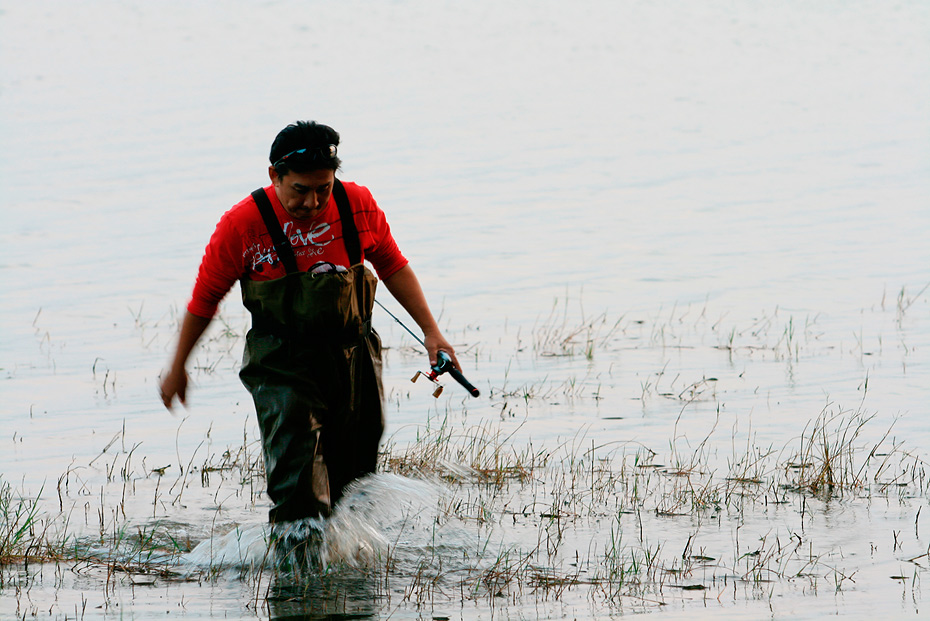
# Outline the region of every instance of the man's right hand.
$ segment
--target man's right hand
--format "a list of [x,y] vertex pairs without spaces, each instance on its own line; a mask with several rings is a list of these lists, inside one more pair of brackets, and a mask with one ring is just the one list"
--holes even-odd
[[180,371],[172,371],[160,379],[159,394],[163,403],[168,410],[172,410],[173,401],[176,395],[181,404],[186,406],[186,392],[188,381],[188,376],[185,370],[181,369]]
[[186,407],[186,391],[188,383],[188,376],[185,369],[186,362],[198,340],[210,323],[212,319],[197,316],[187,311],[184,317],[179,334],[177,348],[170,364],[170,369],[166,375],[160,378],[159,385],[159,394],[165,407],[170,411],[175,397]]

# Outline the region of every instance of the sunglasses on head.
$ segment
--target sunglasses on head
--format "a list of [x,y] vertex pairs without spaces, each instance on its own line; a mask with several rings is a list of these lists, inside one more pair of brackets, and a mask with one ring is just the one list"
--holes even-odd
[[337,155],[337,146],[331,144],[323,147],[313,148],[302,148],[288,153],[275,162],[273,165],[276,168],[287,163],[288,159],[294,157],[306,158],[310,160],[319,158],[324,159],[334,159]]

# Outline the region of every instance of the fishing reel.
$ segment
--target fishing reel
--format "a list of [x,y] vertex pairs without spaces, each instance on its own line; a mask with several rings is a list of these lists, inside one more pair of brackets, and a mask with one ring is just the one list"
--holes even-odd
[[449,355],[443,351],[439,351],[437,355],[437,364],[432,366],[430,372],[426,373],[419,371],[412,377],[411,382],[415,383],[421,375],[437,385],[432,394],[434,398],[438,398],[441,394],[443,390],[443,386],[437,381],[438,376],[447,372],[474,397],[478,397],[480,393],[454,366]]
[[[425,373],[418,370],[411,380],[414,384],[421,375],[433,382],[436,386],[433,392],[434,398],[438,398],[443,390],[443,386],[437,381],[437,377],[447,372],[474,397],[478,397],[480,393],[462,374],[459,370],[455,368],[449,355],[445,352],[440,350],[437,354],[437,363],[431,367],[430,373]],[[395,315],[376,299],[373,301],[386,312],[418,342],[426,349],[428,349],[424,341],[416,334],[412,331]]]

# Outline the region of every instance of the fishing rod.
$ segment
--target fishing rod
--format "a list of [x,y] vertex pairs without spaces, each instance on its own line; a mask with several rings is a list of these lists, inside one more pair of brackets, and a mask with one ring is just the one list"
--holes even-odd
[[[422,375],[438,386],[433,392],[433,396],[438,398],[444,388],[437,382],[437,377],[447,372],[474,397],[478,397],[480,393],[464,376],[459,370],[455,368],[449,355],[445,352],[441,350],[437,352],[437,363],[431,366],[429,374],[418,371],[410,381],[415,382]],[[376,299],[374,301],[418,342],[428,351],[425,342],[416,334],[412,331],[395,315]]]

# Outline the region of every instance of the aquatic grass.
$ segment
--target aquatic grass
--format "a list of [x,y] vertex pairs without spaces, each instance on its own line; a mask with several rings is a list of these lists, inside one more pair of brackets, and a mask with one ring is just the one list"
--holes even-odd
[[890,440],[893,424],[874,442],[864,440],[864,428],[876,417],[861,410],[847,411],[828,404],[821,413],[807,425],[797,440],[798,446],[780,464],[780,486],[789,490],[817,495],[827,495],[887,493],[889,487],[895,486],[916,488],[915,493],[925,492],[925,461],[903,450],[903,443]]
[[[622,315],[611,322],[605,312],[586,320],[583,305],[579,302],[581,317],[577,324],[569,321],[570,313],[568,307],[571,298],[567,295],[562,301],[555,299],[549,314],[544,320],[537,322],[533,329],[533,350],[538,356],[573,357],[580,353],[588,360],[592,360],[597,350],[604,347],[622,328],[626,316]],[[562,310],[560,315],[559,309],[561,305]]]
[[[676,303],[669,311],[663,309],[636,317],[628,312],[610,319],[605,312],[592,318],[586,315],[581,300],[566,296],[554,300],[548,316],[538,320],[533,328],[530,347],[525,347],[521,338],[513,347],[513,359],[505,365],[502,385],[490,385],[489,394],[493,400],[521,399],[525,402],[549,402],[559,395],[571,400],[584,398],[603,399],[604,382],[594,373],[575,374],[566,376],[561,359],[583,358],[591,364],[599,355],[622,356],[624,351],[651,350],[677,355],[689,350],[726,351],[730,362],[754,360],[781,361],[790,371],[803,360],[834,351],[848,349],[842,342],[828,341],[820,324],[821,316],[817,313],[800,316],[786,313],[778,307],[762,311],[753,319],[737,323],[728,321],[725,313],[715,320],[710,318],[707,305],[679,307]],[[717,400],[719,376],[698,373],[695,377],[667,374],[668,361],[661,370],[652,372],[639,380],[639,398],[644,404],[653,397],[683,402],[713,402]],[[510,371],[512,363],[529,355],[533,356],[536,367],[548,359],[555,359],[550,365],[542,366],[542,372],[533,380],[513,382]]]
[[25,497],[15,491],[12,486],[0,477],[0,579],[2,579],[2,568],[15,562],[25,562],[41,560],[48,558],[46,541],[44,537],[45,529],[40,523],[41,518],[39,500],[41,492],[34,498]]
[[502,430],[493,428],[490,423],[478,427],[455,429],[448,417],[444,417],[438,427],[427,427],[417,433],[415,440],[402,450],[397,448],[393,439],[389,438],[381,452],[381,466],[383,470],[405,475],[434,476],[449,482],[466,481],[501,486],[511,481],[521,481],[527,479],[535,469],[546,464],[551,456],[547,450],[536,450],[530,445],[518,450],[509,442],[518,430],[505,434]]
[[[880,417],[858,407],[850,410],[828,404],[781,447],[759,439],[752,428],[721,433],[717,426],[721,412],[742,422],[750,414],[728,399],[740,361],[780,362],[790,374],[796,364],[827,350],[866,361],[875,336],[858,331],[853,346],[825,338],[817,316],[793,315],[777,308],[744,322],[710,317],[706,307],[679,307],[615,321],[574,314],[562,301],[548,318],[509,360],[503,381],[491,386],[492,403],[429,418],[406,444],[389,437],[381,453],[380,471],[437,483],[443,490],[435,502],[405,516],[401,525],[359,519],[388,543],[363,555],[347,546],[316,574],[284,573],[269,556],[248,566],[232,568],[223,560],[190,568],[178,564],[198,542],[218,546],[242,524],[264,523],[264,473],[259,444],[244,433],[241,445],[208,453],[209,442],[192,445],[163,462],[153,463],[122,428],[88,464],[72,466],[59,483],[58,513],[46,514],[36,504],[31,527],[20,533],[12,563],[52,560],[98,581],[111,599],[121,587],[188,580],[216,583],[233,578],[254,591],[249,610],[260,610],[270,601],[333,596],[353,580],[370,583],[372,597],[389,608],[414,607],[421,611],[451,602],[471,602],[477,608],[588,597],[603,611],[651,610],[682,598],[771,598],[775,589],[797,584],[807,593],[862,585],[855,561],[808,527],[841,502],[866,511],[876,505],[915,506],[927,493],[926,462],[887,430],[876,429]],[[647,446],[633,440],[603,442],[598,434],[604,419],[628,417],[622,406],[564,438],[541,443],[528,437],[536,407],[600,396],[602,381],[608,393],[634,373],[627,361],[605,371],[593,363],[637,349],[655,356],[649,366],[637,367],[631,397],[677,420],[666,441]],[[228,321],[204,347],[197,372],[207,373],[221,365],[240,334]],[[898,527],[881,536],[919,580],[930,569],[922,550],[907,551],[908,534]],[[701,350],[728,369],[703,368],[676,361],[690,350]],[[94,361],[94,384],[109,393],[115,373]],[[914,315],[913,296],[901,294],[897,313]],[[798,419],[774,399],[769,403],[770,415]],[[869,385],[868,371],[860,388],[864,397]],[[449,534],[467,534],[465,544]],[[141,325],[142,308],[132,314]],[[476,414],[486,423],[469,424]]]
[[786,465],[785,472],[788,483],[796,489],[814,494],[838,492],[861,489],[867,484],[863,476],[867,463],[858,465],[855,460],[861,451],[856,443],[864,427],[872,417],[859,414],[845,416],[843,412],[833,412],[825,409],[802,433],[799,439],[800,447],[790,458]]
[[[40,510],[40,498],[30,500],[16,496],[4,481],[1,526],[15,535],[0,561],[0,575],[7,564],[50,561],[73,564],[77,568],[103,572],[105,591],[109,593],[116,588],[117,576],[126,576],[131,585],[151,584],[156,577],[163,580],[188,580],[190,576],[176,568],[177,560],[193,548],[189,525],[151,515],[148,520],[127,510],[127,505],[135,500],[137,483],[155,480],[144,487],[155,490],[153,504],[158,505],[160,484],[167,467],[146,469],[144,457],[139,464],[133,457],[138,453],[139,443],[128,448],[122,440],[125,435],[125,426],[87,466],[72,466],[58,479],[58,513],[50,513]],[[214,487],[216,496],[230,473],[238,490],[252,487],[256,476],[263,476],[263,472],[256,473],[255,443],[245,438],[242,446],[229,449],[197,468],[193,455],[174,484],[182,490],[196,480],[186,474],[199,472],[202,487]],[[72,521],[77,507],[83,510],[85,528],[81,528]],[[92,475],[102,483],[94,492],[87,475]],[[210,570],[193,578],[215,577]],[[259,492],[250,495],[253,503]],[[210,539],[216,529],[211,527]]]
[[153,585],[156,578],[172,581],[185,580],[183,573],[177,570],[174,561],[181,554],[190,549],[190,542],[184,542],[174,537],[170,531],[171,524],[155,524],[132,527],[124,522],[113,523],[111,530],[97,541],[75,538],[67,549],[62,549],[54,559],[59,562],[69,561],[85,568],[94,568],[105,571],[105,590],[110,591],[117,589],[117,576],[126,576],[132,585]]
[[[930,281],[917,292],[917,293],[912,296],[908,295],[906,286],[902,287],[896,299],[896,305],[897,321],[901,322],[912,305],[926,293],[930,287]],[[882,305],[884,308],[884,299]]]
[[[513,497],[525,493],[537,500],[523,507],[534,507],[533,513],[523,511],[509,512],[515,527],[528,517],[540,518],[540,546],[518,558],[511,551],[497,559],[493,566],[501,569],[491,587],[504,584],[561,585],[566,588],[549,590],[552,594],[582,584],[595,587],[608,597],[644,597],[650,592],[661,593],[665,582],[658,572],[664,548],[661,543],[647,544],[642,537],[628,545],[623,544],[624,516],[634,516],[641,533],[644,511],[664,519],[712,514],[720,519],[732,514],[737,519],[755,503],[766,505],[789,502],[788,491],[779,484],[782,474],[792,461],[785,462],[771,447],[760,448],[749,442],[744,455],[735,452],[723,477],[710,468],[702,442],[685,461],[678,450],[670,468],[656,462],[657,452],[637,448],[635,453],[598,458],[596,447],[581,451],[578,441],[561,444],[568,454],[560,459],[554,450],[532,467],[530,477],[513,478],[451,477],[446,480],[457,486],[472,489],[481,482],[494,481],[520,487],[502,506],[496,492],[487,497],[499,508],[488,512],[484,505],[478,523],[487,523],[513,502]],[[763,536],[748,552],[736,547],[730,571],[742,581],[759,584],[811,574],[812,569],[820,567],[819,576],[849,576],[848,572],[836,567],[825,568],[819,557],[800,554],[802,537],[790,536],[787,545],[777,536]],[[607,570],[581,580],[577,569],[562,569],[559,549],[572,523],[587,518],[609,515],[613,511],[617,522],[600,565]],[[870,452],[880,456],[881,440],[870,447],[853,443],[869,421],[843,419],[847,435],[839,434],[838,445],[857,463]],[[675,560],[660,565],[684,576],[698,566],[706,568],[709,556],[698,553],[677,568]],[[467,521],[474,517],[475,506],[459,502],[446,505],[446,510]],[[814,454],[814,461],[850,472],[850,468],[831,456],[837,454],[832,448],[827,454]],[[817,485],[792,486],[793,493],[819,497]],[[500,458],[521,454],[512,450],[495,452]],[[504,474],[512,464],[500,461],[496,465]],[[806,447],[812,434],[805,431],[801,435]],[[497,437],[484,431],[475,435],[487,439]],[[844,485],[856,485],[856,478],[839,481]],[[810,427],[821,431],[824,425],[815,420]],[[685,584],[676,588],[704,588],[699,585]],[[891,446],[887,449],[897,454],[900,447]],[[549,505],[539,503],[540,498],[549,498]],[[546,568],[532,574],[528,568]],[[453,441],[453,435],[445,435],[445,441]],[[822,431],[812,435],[823,440]],[[391,463],[406,463],[404,458]]]
[[[405,447],[390,441],[382,455],[382,468],[397,475],[440,481],[442,492],[432,510],[405,515],[388,546],[363,556],[338,556],[322,571],[333,578],[345,572],[368,576],[377,588],[373,596],[389,599],[392,593],[411,604],[426,605],[458,599],[477,602],[534,597],[555,601],[581,589],[607,607],[661,607],[675,592],[720,589],[734,581],[760,587],[781,580],[804,579],[838,588],[855,580],[854,572],[832,562],[804,532],[764,532],[745,538],[741,524],[751,508],[791,502],[803,512],[824,495],[846,488],[865,498],[900,492],[902,482],[915,494],[923,490],[921,463],[885,435],[866,443],[873,417],[838,410],[824,412],[801,431],[794,446],[778,452],[746,439],[742,444],[732,441],[733,453],[721,470],[713,464],[707,445],[717,425],[693,448],[672,441],[665,453],[634,443],[599,444],[583,431],[551,448],[513,441],[520,426],[453,424],[448,417],[430,423]],[[16,550],[44,550],[41,557],[101,571],[101,582],[110,595],[119,587],[119,575],[136,586],[174,580],[219,580],[225,573],[221,564],[186,573],[176,563],[197,542],[171,522],[158,519],[135,524],[123,506],[135,492],[120,475],[104,477],[104,486],[117,487],[119,494],[99,493],[97,534],[91,539],[72,537],[64,547],[50,530],[29,529],[41,519],[37,503],[20,501],[4,486],[5,530],[17,533]],[[255,443],[244,436],[242,445],[212,455],[199,466],[187,464],[193,471],[184,484],[198,483],[205,488],[261,486],[260,460]],[[256,608],[280,582],[290,580],[292,594],[308,593],[317,578],[284,573],[266,556],[260,563],[238,569],[238,578],[253,584]],[[698,547],[708,520],[714,529],[734,528],[731,549]],[[483,542],[476,548],[457,548],[436,538],[449,530],[474,529]],[[135,472],[134,447],[119,448],[120,460],[107,459],[104,473]],[[64,504],[74,489],[87,489],[74,470],[63,478],[59,491]],[[676,544],[661,526],[669,521],[689,526],[687,541]],[[413,528],[433,535],[430,542],[411,547],[402,534]],[[532,532],[535,544],[521,545],[495,535],[502,527],[524,542]],[[603,522],[609,529],[596,537],[583,534]],[[161,477],[149,469],[142,480]]]
[[[528,596],[556,600],[582,590],[605,606],[660,607],[678,592],[720,591],[728,584],[752,585],[754,596],[763,597],[774,581],[809,580],[840,588],[856,577],[807,533],[772,526],[772,532],[755,532],[743,526],[754,511],[787,505],[803,521],[829,498],[844,494],[850,499],[884,497],[907,498],[927,492],[924,462],[886,432],[871,442],[874,417],[861,411],[826,408],[780,451],[748,434],[731,433],[731,454],[721,466],[715,453],[722,383],[712,374],[694,370],[674,372],[670,356],[692,347],[725,350],[730,361],[758,357],[792,364],[823,346],[816,319],[765,313],[745,327],[707,319],[705,310],[674,308],[650,319],[607,321],[603,316],[578,322],[556,312],[534,333],[532,354],[561,370],[539,379],[491,388],[502,422],[467,426],[467,412],[429,419],[406,446],[388,438],[381,455],[381,471],[442,483],[445,490],[434,506],[409,518],[385,547],[364,558],[338,557],[323,572],[329,576],[365,575],[377,584],[376,596],[424,605],[450,601],[517,601]],[[193,535],[177,535],[170,525],[160,528],[165,513],[181,512],[194,493],[220,516],[224,503],[219,490],[228,490],[254,509],[262,497],[264,476],[259,446],[244,435],[242,445],[204,456],[202,443],[171,466],[149,467],[122,430],[91,464],[93,472],[72,470],[59,485],[60,508],[81,497],[86,521],[98,518],[96,544],[78,537],[56,558],[106,570],[108,589],[115,589],[117,575],[136,576],[130,581],[177,580],[172,563],[203,536],[211,541],[226,529],[215,523]],[[665,364],[642,381],[641,402],[653,398],[680,411],[666,447],[648,447],[633,441],[601,444],[589,428],[547,446],[521,439],[526,425],[505,416],[510,402],[589,397],[597,377],[587,373],[565,376],[559,358],[578,356],[584,365],[602,354],[640,347],[661,351]],[[256,609],[273,595],[271,586],[284,577],[269,558],[237,574],[253,584]],[[717,417],[697,445],[678,432],[678,420],[698,404],[705,413],[715,405]],[[149,520],[127,509],[138,486],[153,495]],[[456,547],[440,540],[444,528],[473,534],[481,545]],[[228,326],[208,348],[222,356],[239,334]],[[437,533],[428,544],[412,545],[403,534],[413,527]],[[227,575],[221,563],[201,570],[190,579],[218,580]],[[733,543],[706,545],[709,531],[733,532]],[[297,597],[306,597],[318,577],[298,577]],[[855,353],[863,354],[865,338],[859,335]],[[98,474],[103,481],[99,489],[89,482]],[[686,532],[687,543],[673,532]],[[100,499],[93,507],[84,498]],[[216,368],[216,358],[203,363]]]

